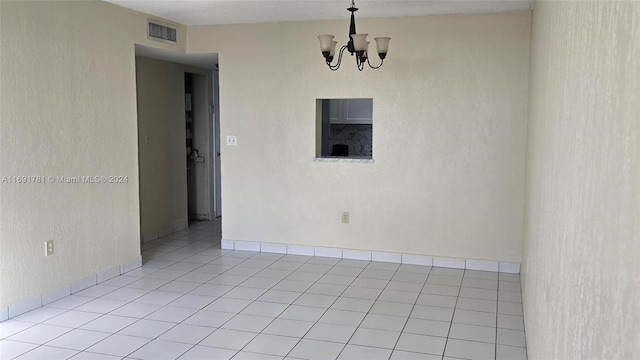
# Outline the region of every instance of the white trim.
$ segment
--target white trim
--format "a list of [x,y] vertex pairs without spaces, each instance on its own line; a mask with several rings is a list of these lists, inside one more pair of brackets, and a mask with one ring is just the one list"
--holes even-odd
[[342,251],[344,260],[345,259],[362,260],[366,260],[371,261],[372,257],[372,255],[371,251],[357,250],[346,250],[346,249]]
[[174,233],[180,231],[185,230],[188,228],[187,221],[179,221],[173,224],[172,225],[172,229]]
[[188,228],[188,223],[185,221],[179,221],[172,224],[153,231],[148,232],[141,235],[142,243],[146,243],[180,231],[184,230]]
[[28,300],[15,304],[8,306],[8,318],[12,318],[18,316],[27,312],[33,310],[42,306],[42,295],[38,295]]
[[64,286],[50,291],[42,294],[42,306],[43,306],[61,299],[71,294],[71,288],[70,283]]
[[91,275],[75,281],[71,283],[71,294],[73,294],[83,290],[89,287],[93,286],[97,284],[97,274],[92,274],[94,275]]
[[315,162],[336,163],[355,163],[372,164],[374,163],[374,159],[347,157],[317,157],[313,158],[314,163]]
[[96,274],[96,279],[98,284],[111,279],[120,275],[121,275],[121,269],[120,264],[116,266],[112,267]]
[[163,237],[169,235],[173,233],[173,228],[172,226],[168,226],[158,230],[158,237]]
[[287,245],[287,254],[295,255],[314,256],[314,248],[310,246],[294,245]]
[[315,256],[334,258],[343,258],[343,250],[341,249],[322,247],[315,247],[314,252]]
[[125,263],[117,265],[97,273],[83,278],[66,285],[50,291],[36,295],[30,299],[17,303],[2,307],[0,307],[0,323],[7,320],[15,317],[53,302],[97,284],[128,272],[142,266],[142,256],[138,256],[133,259]]
[[[228,250],[243,250],[260,251],[268,253],[276,253],[363,260],[368,260],[418,265],[489,271],[516,274],[520,274],[520,263],[490,261],[485,260],[433,257],[425,255],[406,254],[323,247],[314,247],[310,246],[242,241],[237,241],[221,239],[221,248]],[[126,273],[142,266],[142,256],[138,256],[127,262],[75,281],[70,284],[36,296],[28,300],[8,306],[0,307],[0,322],[2,322],[87,288],[96,284]]]
[[143,234],[142,235],[142,242],[145,243],[158,239],[158,233],[157,231],[155,232],[150,232]]
[[473,260],[467,259],[465,262],[465,268],[471,270],[489,271],[494,272],[498,272],[499,268],[499,261]]
[[401,260],[402,264],[418,265],[427,266],[432,266],[433,264],[433,258],[430,256],[421,255],[407,254],[401,254]]
[[123,274],[133,270],[141,267],[142,265],[142,256],[137,256],[137,257],[130,261],[126,263],[120,264],[120,273]]
[[234,248],[234,250],[249,251],[257,251],[257,252],[261,251],[261,245],[259,242],[241,241],[235,241]]
[[376,261],[394,263],[401,263],[402,261],[402,254],[397,253],[377,252],[373,252],[371,253],[372,257],[372,261]]
[[435,257],[424,255],[396,253],[326,247],[315,247],[304,245],[256,242],[221,239],[221,249],[232,250],[259,251],[261,252],[312,256],[375,261],[416,265],[462,269],[520,274],[520,264],[516,263],[494,261],[490,260],[466,259],[457,258]]
[[434,257],[433,260],[433,266],[436,267],[454,268],[461,269],[465,269],[465,259],[448,258],[438,257]]
[[221,239],[221,249],[231,250],[235,250],[234,249],[235,242],[232,240]]
[[286,254],[287,252],[287,246],[284,244],[277,244],[264,243],[260,244],[260,252],[273,253]]
[[499,272],[507,273],[520,274],[520,264],[517,263],[501,262],[499,264]]

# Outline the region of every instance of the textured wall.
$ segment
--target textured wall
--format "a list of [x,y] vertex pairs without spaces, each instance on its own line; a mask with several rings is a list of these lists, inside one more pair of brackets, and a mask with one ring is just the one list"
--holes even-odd
[[[338,72],[329,71],[320,55],[317,34],[336,33],[338,41],[347,41],[348,21],[334,21],[189,27],[187,52],[218,52],[220,57],[220,107],[222,135],[238,135],[238,146],[222,148],[223,238],[228,239],[336,247],[521,262],[530,23],[530,11],[484,15],[442,16],[358,20],[358,29],[374,36],[392,36],[389,56],[382,69],[358,71],[348,54]],[[315,100],[324,98],[374,98],[373,164],[315,163]],[[341,211],[350,211],[350,225],[341,224]]]
[[530,115],[528,133],[527,181],[523,278],[524,304],[529,359],[640,359],[640,162],[640,2],[589,2],[539,1],[534,6],[531,58]]
[[[46,176],[119,175],[129,177],[125,184],[0,184],[0,306],[10,305],[134,258],[140,255],[136,108],[134,42],[172,48],[146,39],[144,15],[102,2],[69,2],[1,1],[0,27],[2,41],[0,55],[0,176]],[[51,239],[55,241],[55,255],[44,258],[44,242]]]
[[136,56],[136,75],[139,142],[140,200],[140,226],[143,234],[161,229],[181,221],[187,222],[187,187],[185,137],[185,66],[163,61]]

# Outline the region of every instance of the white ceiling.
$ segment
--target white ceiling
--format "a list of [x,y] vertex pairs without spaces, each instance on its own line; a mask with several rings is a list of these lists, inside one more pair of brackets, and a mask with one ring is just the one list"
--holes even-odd
[[[205,25],[315,20],[348,19],[349,13],[346,9],[350,4],[350,0],[337,1],[333,0],[146,0],[105,0],[108,2],[173,21],[185,25]],[[440,14],[482,13],[522,10],[530,9],[533,5],[533,0],[417,0],[410,1],[402,0],[356,0],[356,6],[360,9],[356,14],[356,18],[377,17],[398,17]]]
[[[105,0],[105,1],[186,25],[205,25],[316,20],[348,19],[349,13],[346,9],[350,4],[350,0],[337,1],[333,0]],[[356,6],[360,9],[356,14],[356,18],[373,17],[397,17],[442,14],[484,13],[532,9],[533,0],[356,0]],[[151,47],[136,45],[136,55],[159,59],[209,69],[217,68],[218,54],[182,54]]]

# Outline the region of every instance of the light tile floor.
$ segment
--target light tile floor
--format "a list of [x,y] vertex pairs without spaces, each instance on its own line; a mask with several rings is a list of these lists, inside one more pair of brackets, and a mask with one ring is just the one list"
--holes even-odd
[[527,359],[519,275],[353,260],[224,250],[220,250],[220,222],[216,221],[195,223],[188,229],[142,245],[144,262],[142,267],[0,324],[0,359],[7,359],[253,359],[354,359]]

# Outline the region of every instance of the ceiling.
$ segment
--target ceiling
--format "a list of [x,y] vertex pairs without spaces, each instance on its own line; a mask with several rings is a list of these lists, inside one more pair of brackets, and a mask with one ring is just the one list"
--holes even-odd
[[[186,25],[208,25],[297,21],[348,19],[349,13],[345,10],[350,4],[350,0],[338,1],[328,0],[125,0],[104,0],[118,5]],[[448,14],[486,13],[532,9],[534,0],[417,0],[410,1],[402,0],[356,0],[356,6],[360,9],[357,13],[357,18],[374,17],[397,17]],[[136,45],[136,55],[159,59],[209,69],[217,68],[218,58],[217,54],[182,54],[151,47]]]
[[[185,25],[206,25],[318,20],[347,19],[350,14],[345,10],[350,4],[349,0],[338,1],[332,0],[170,0],[105,0],[111,3],[173,21]],[[533,0],[417,0],[410,1],[402,0],[356,0],[356,6],[360,9],[357,13],[358,18],[421,16],[425,15],[448,14],[484,13],[532,9]]]

